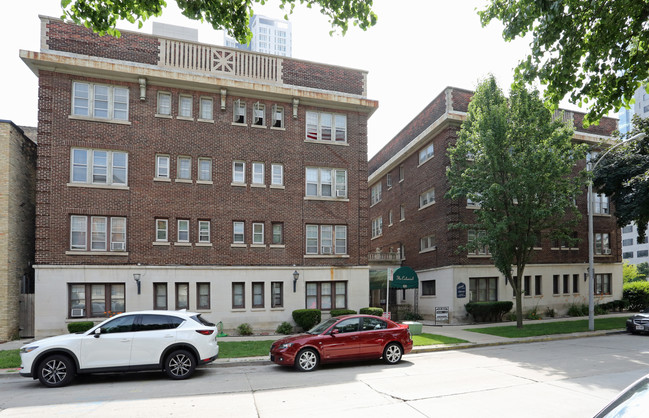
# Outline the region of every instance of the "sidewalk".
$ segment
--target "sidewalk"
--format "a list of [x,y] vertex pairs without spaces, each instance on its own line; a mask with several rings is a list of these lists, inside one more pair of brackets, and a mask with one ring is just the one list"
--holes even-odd
[[[567,334],[559,334],[519,338],[508,338],[468,331],[468,329],[515,325],[515,322],[511,322],[449,325],[445,324],[437,325],[432,321],[421,321],[423,325],[421,332],[466,340],[466,343],[423,346],[413,347],[412,353],[420,353],[464,349],[502,345],[583,338],[619,333],[625,331],[615,330],[592,331]],[[269,360],[267,355],[260,357],[254,357],[219,359],[204,367],[226,367],[230,366],[267,364]],[[286,336],[271,334],[270,335],[236,336],[219,338],[218,342],[253,341],[276,340]],[[540,320],[525,320],[524,324],[546,323],[556,321],[566,321],[583,320],[587,317],[562,317]],[[0,350],[18,349],[23,345],[35,340],[33,339],[23,339],[0,344]],[[623,317],[630,317],[630,313],[615,313],[606,315],[600,315],[596,318]],[[18,373],[18,369],[0,369],[0,378],[4,375],[14,375]]]

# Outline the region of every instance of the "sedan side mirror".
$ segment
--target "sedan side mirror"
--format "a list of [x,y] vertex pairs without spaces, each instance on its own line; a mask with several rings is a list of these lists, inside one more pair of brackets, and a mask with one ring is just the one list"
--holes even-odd
[[330,335],[334,336],[335,335],[340,333],[340,330],[336,328],[335,328],[330,331]]
[[95,338],[99,338],[101,333],[101,328],[99,327],[94,330],[94,336]]

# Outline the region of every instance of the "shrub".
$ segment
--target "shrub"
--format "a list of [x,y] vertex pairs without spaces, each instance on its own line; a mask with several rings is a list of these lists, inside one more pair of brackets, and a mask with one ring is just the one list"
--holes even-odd
[[294,333],[293,332],[293,327],[289,322],[283,321],[277,328],[275,332],[278,334],[282,334],[286,335]]
[[585,316],[589,315],[589,309],[588,305],[584,304],[575,304],[573,303],[568,310],[567,314],[570,316],[574,317],[581,316]]
[[372,316],[382,317],[384,311],[382,308],[370,307],[364,307],[366,308],[362,308],[359,310],[359,314],[374,315]]
[[330,311],[331,317],[334,317],[343,315],[347,315],[356,314],[356,312],[355,310],[343,309],[335,309]]
[[237,328],[238,333],[241,335],[246,336],[251,335],[253,334],[253,330],[250,324],[246,323],[241,323]]
[[409,321],[419,321],[423,320],[423,316],[420,315],[420,314],[412,312],[406,312],[404,316],[404,320]]
[[623,286],[623,298],[629,302],[629,310],[634,311],[638,311],[649,307],[649,282],[633,282],[629,283],[625,283]]
[[90,321],[82,321],[78,322],[72,322],[67,324],[67,328],[70,333],[82,333],[90,329],[94,326],[94,322]]
[[543,318],[537,313],[536,307],[535,309],[529,311],[526,315],[526,319],[531,320],[539,320]]
[[623,310],[628,308],[629,304],[630,303],[626,300],[622,299],[623,300],[614,300],[607,303],[601,305],[603,308],[609,311],[615,311],[622,312]]
[[605,304],[596,304],[594,307],[594,314],[597,315],[604,315],[609,313],[609,310],[603,305]]
[[466,311],[471,314],[476,322],[501,322],[503,315],[510,311],[513,306],[513,302],[509,301],[501,301],[499,302],[470,302],[465,305]]
[[553,308],[547,307],[545,312],[545,316],[548,317],[554,318],[555,316],[555,310]]
[[292,316],[297,325],[306,331],[312,328],[321,321],[321,311],[317,309],[301,309],[292,311]]

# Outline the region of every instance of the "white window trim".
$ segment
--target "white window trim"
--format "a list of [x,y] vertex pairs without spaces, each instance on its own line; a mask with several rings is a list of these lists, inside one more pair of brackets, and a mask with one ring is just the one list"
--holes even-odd
[[[246,165],[245,161],[238,160],[234,160],[232,166],[232,181],[231,185],[236,186],[245,186],[246,184]],[[242,164],[242,168],[241,172],[243,176],[243,181],[237,181],[235,177],[236,172],[235,169],[237,163],[238,163]]]
[[[194,121],[193,112],[193,96],[191,95],[183,94],[179,94],[178,99],[178,112],[176,118],[176,119],[181,120]],[[190,106],[189,111],[189,116],[181,115],[181,111],[183,99],[189,99]]]
[[373,219],[372,218],[371,235],[372,235],[371,239],[375,239],[380,237],[384,234],[382,234],[383,225],[382,220],[382,216],[380,216]]
[[382,201],[382,184],[383,183],[379,182],[370,187],[370,207],[374,206]]
[[[172,95],[170,92],[164,91],[158,91],[157,94],[156,99],[157,97],[156,106],[156,112],[155,117],[166,118],[171,119],[172,117]],[[168,114],[160,112],[160,98],[161,96],[165,96],[169,97],[169,112]]]
[[[433,245],[428,245],[432,242],[430,241],[435,242],[435,236],[433,235],[428,235],[421,238],[420,239],[420,249],[419,253],[425,253],[429,252],[434,251],[438,248],[435,244]],[[422,248],[422,240],[423,240],[426,239],[426,247]]]
[[[253,221],[251,230],[252,236],[252,243],[251,247],[254,246],[265,246],[265,242],[264,238],[265,234],[265,224],[260,222],[254,222]],[[261,225],[261,240],[259,241],[255,239],[257,238],[254,238],[260,234],[254,230]]]
[[[156,218],[155,221],[155,242],[160,243],[168,243],[169,234],[168,219]],[[164,231],[165,233],[165,239],[162,239],[158,238],[158,232],[160,231]],[[160,221],[164,222],[165,227],[163,228],[165,229],[159,229],[158,226],[158,222]]]
[[[323,167],[305,167],[305,200],[346,200],[348,193],[348,174],[347,169]],[[331,173],[331,196],[323,195],[322,192],[322,174],[323,170],[330,171]],[[316,188],[317,192],[316,195],[312,195],[308,194],[308,185],[311,184],[306,173],[310,170],[317,170],[317,179]],[[337,183],[337,174],[340,170],[345,173],[345,180],[344,185]],[[339,189],[342,189],[344,196],[338,196]]]
[[[233,221],[232,228],[233,226],[232,244],[235,245],[245,245],[245,222],[239,221]],[[236,234],[237,236],[236,227],[237,225],[241,225],[242,229],[241,236],[241,240],[239,241],[236,240]]]
[[[155,159],[156,157],[155,164],[155,175],[154,179],[160,181],[171,181],[170,176],[170,155],[166,154],[156,154]],[[160,176],[160,170],[159,159],[162,158],[166,158],[167,162],[167,172],[168,170],[167,176]]]
[[[178,219],[177,222],[177,229],[176,244],[181,243],[190,243],[190,221],[187,219]],[[187,239],[180,239],[180,235],[182,231],[187,233]],[[186,229],[181,229],[181,223],[185,223],[186,225]]]
[[[233,116],[232,125],[243,126],[247,126],[247,117],[246,113],[247,113],[246,103],[238,99],[233,102]],[[236,122],[238,116],[242,113],[243,117],[243,122]]]
[[[304,237],[305,241],[305,251],[304,258],[349,258],[348,249],[348,230],[347,225],[314,224],[307,224],[305,227],[305,233]],[[331,252],[324,252],[322,242],[322,233],[323,227],[331,227]],[[308,252],[308,241],[309,239],[307,231],[309,227],[317,229],[317,236],[315,237],[317,241],[317,252]],[[344,230],[345,239],[344,249],[345,253],[341,252],[336,244],[337,238],[336,239],[338,229]]]
[[[421,210],[431,206],[435,204],[436,203],[435,192],[435,188],[431,188],[424,192],[419,195],[419,210]],[[429,197],[429,193],[432,192],[432,201],[427,202],[426,204],[422,204],[422,196],[426,195],[427,200]]]
[[[282,164],[276,163],[272,163],[271,166],[271,183],[270,187],[273,188],[284,188],[284,165]],[[276,184],[275,179],[275,167],[279,167],[281,175],[281,182]]]
[[[285,114],[284,113],[284,107],[275,105],[273,105],[272,108],[271,129],[281,130],[285,130],[284,119]],[[275,126],[275,122],[277,121],[280,120],[281,122],[281,126],[277,127]],[[281,119],[277,119],[276,116],[278,112],[281,113]]]
[[[123,216],[103,216],[81,215],[70,215],[69,244],[67,255],[90,254],[103,254],[114,253],[118,255],[123,255],[128,254],[126,251],[128,233],[127,218]],[[104,249],[92,249],[93,237],[93,219],[104,219],[105,230],[104,231]],[[73,231],[72,226],[74,218],[84,219],[84,234],[85,238],[83,247],[73,248],[72,237]],[[119,219],[124,221],[124,241],[113,241],[113,223]],[[112,246],[113,242],[123,242],[124,249],[118,250],[112,250]]]
[[[204,96],[199,98],[199,112],[197,121],[200,122],[205,122],[214,123],[214,102],[213,98],[209,97],[204,97]],[[203,111],[203,103],[205,102],[210,102],[211,110],[211,114],[209,119],[204,118]]]
[[[326,112],[322,112],[306,111],[305,130],[305,142],[344,145],[348,145],[347,114],[339,114]],[[331,116],[331,140],[322,140],[322,115],[326,115],[324,114]],[[345,121],[344,127],[345,137],[344,141],[336,141],[336,116],[344,117]],[[316,138],[308,138],[308,127],[307,123],[309,115],[317,115],[316,132]]]
[[[419,167],[423,165],[427,162],[431,160],[435,156],[434,145],[431,141],[430,143],[420,149],[417,154],[418,156],[418,163],[417,167]],[[422,151],[426,152],[426,156],[424,160],[421,160],[421,155]],[[432,154],[429,155],[428,152],[429,147],[432,147]]]
[[[258,162],[252,162],[251,165],[251,187],[265,187],[265,163],[256,161]],[[255,177],[256,175],[256,171],[255,169],[260,167],[261,165],[261,181],[256,181]]]
[[[175,182],[186,182],[190,183],[193,181],[192,178],[192,156],[182,155],[177,157],[177,165]],[[188,171],[189,178],[183,178],[179,177],[181,172],[180,165],[181,167],[181,160],[186,161],[184,160],[189,161],[189,166],[187,171]]]
[[[266,105],[259,102],[253,103],[253,121],[251,127],[267,129],[266,110]],[[258,124],[259,119],[261,119],[261,123]],[[261,114],[261,117],[258,115]]]
[[[123,151],[96,149],[73,147],[70,151],[70,181],[67,186],[87,187],[110,188],[128,188],[129,166],[129,154]],[[106,183],[94,183],[93,176],[94,153],[98,151],[107,153],[106,160]],[[86,181],[74,181],[74,169],[75,165],[74,158],[75,151],[86,151]],[[125,163],[125,183],[113,183],[113,172],[115,168],[114,162],[114,154],[125,154],[126,158]]]
[[[212,174],[213,166],[213,162],[211,158],[205,157],[200,157],[198,158],[197,167],[197,184],[213,184]],[[209,162],[209,179],[201,179],[201,163],[206,161]]]
[[[115,123],[126,124],[130,125],[130,90],[128,87],[97,83],[93,83],[76,81],[72,83],[71,102],[71,106],[69,118],[74,119],[97,121]],[[108,101],[107,118],[95,116],[95,86],[106,87],[108,91],[107,103]],[[88,85],[88,115],[79,115],[75,114],[76,89],[77,85]],[[126,90],[126,119],[121,119],[115,118],[115,89]]]

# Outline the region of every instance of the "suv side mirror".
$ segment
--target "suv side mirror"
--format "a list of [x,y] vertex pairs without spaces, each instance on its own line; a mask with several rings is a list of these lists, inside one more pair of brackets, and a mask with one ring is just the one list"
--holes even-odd
[[99,338],[101,333],[101,327],[99,327],[94,330],[94,336],[95,338]]

